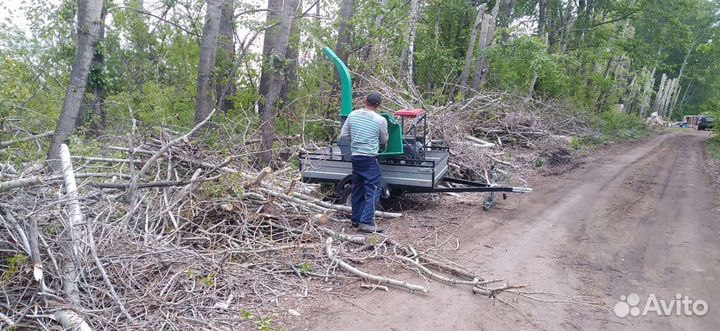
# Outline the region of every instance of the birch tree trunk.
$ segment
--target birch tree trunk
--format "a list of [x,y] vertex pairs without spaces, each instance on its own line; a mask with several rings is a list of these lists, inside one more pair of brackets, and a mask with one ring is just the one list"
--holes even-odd
[[560,48],[562,53],[567,53],[567,45],[573,31],[573,27],[575,22],[575,17],[573,14],[573,5],[574,1],[567,1],[566,12],[565,16],[566,16],[563,35],[560,44]]
[[623,104],[623,108],[626,113],[631,113],[634,99],[636,95],[637,92],[636,87],[635,88],[638,75],[634,75],[626,91],[624,100]]
[[259,92],[262,97],[260,101],[261,139],[260,165],[266,166],[271,164],[273,157],[273,145],[275,134],[275,108],[283,82],[283,63],[285,59],[286,51],[294,14],[299,0],[268,0],[267,24],[279,23],[268,29],[265,33],[263,47],[263,65],[261,74]]
[[682,111],[683,106],[685,102],[689,89],[690,90],[693,81],[691,80],[686,87],[683,93],[683,96],[680,102],[680,105],[678,111]]
[[88,79],[88,87],[93,95],[92,100],[85,99],[81,104],[80,110],[76,120],[75,127],[79,126],[96,116],[100,118],[91,122],[91,128],[97,135],[104,128],[106,119],[104,106],[106,93],[104,82],[101,78],[103,74],[104,60],[104,50],[98,47],[105,39],[105,19],[107,12],[107,4],[103,1],[100,20],[101,24],[98,33],[98,38],[94,48],[93,56],[90,67],[89,78],[95,77],[95,79]]
[[207,6],[201,41],[201,45],[200,60],[198,68],[197,90],[196,99],[195,122],[197,124],[203,121],[211,113],[213,104],[210,94],[213,70],[215,66],[217,45],[219,32],[221,8],[224,0],[207,0]]
[[[286,49],[286,58],[284,70],[284,82],[281,89],[280,100],[283,106],[290,104],[289,93],[297,87],[297,74],[299,59],[299,55],[300,32],[299,23],[297,20],[293,20],[290,32],[288,43]],[[299,0],[295,17],[301,17],[303,8],[303,4],[302,0]]]
[[660,106],[666,83],[667,78],[666,74],[662,74],[660,83],[658,87],[658,91],[657,91],[653,108],[653,111],[658,113],[658,115],[663,115],[661,114],[660,113]]
[[676,82],[676,87],[673,95],[672,98],[669,103],[669,117],[667,118],[672,118],[673,112],[681,90],[680,80],[678,78]]
[[463,70],[461,74],[460,81],[460,85],[463,90],[467,87],[467,83],[472,62],[475,48],[476,41],[478,37],[478,31],[483,21],[487,4],[482,4],[479,8],[471,33],[469,40],[468,49],[467,47],[465,58]]
[[63,274],[62,275],[62,281],[63,292],[71,303],[78,306],[80,305],[80,296],[78,286],[79,272],[76,267],[76,262],[82,250],[80,244],[84,242],[82,232],[78,225],[82,223],[82,215],[78,198],[77,187],[68,147],[64,144],[61,144],[60,151],[60,157],[63,174],[65,193],[65,197],[68,201],[68,218],[66,226],[69,239],[66,245],[62,263]]
[[676,79],[671,79],[669,84],[668,90],[667,90],[663,99],[663,114],[667,115],[669,120],[670,116],[669,111],[669,105],[674,93],[675,93],[677,86],[677,79],[675,78]]
[[650,95],[652,91],[652,88],[654,84],[654,74],[657,69],[653,68],[652,72],[647,76],[641,99],[641,103],[640,116],[645,117],[646,112],[650,106]]
[[[60,165],[62,169],[65,191],[65,198],[68,202],[68,218],[65,226],[69,239],[63,248],[64,252],[61,262],[62,276],[61,274],[63,292],[68,301],[76,307],[80,307],[80,294],[78,286],[79,275],[80,271],[77,268],[77,259],[81,256],[85,255],[82,248],[86,239],[80,227],[83,219],[78,198],[77,187],[69,150],[67,145],[61,143],[59,151]],[[62,309],[54,313],[56,319],[67,330],[89,331],[91,329],[81,316],[72,310]]]
[[407,46],[408,44],[407,52],[406,73],[406,77],[407,83],[410,88],[414,86],[413,74],[414,68],[414,56],[415,42],[417,31],[417,23],[419,16],[419,0],[411,0],[410,21],[410,29],[407,38]]
[[50,162],[51,167],[56,171],[60,169],[60,165],[58,161],[60,154],[60,147],[68,138],[74,129],[76,121],[84,95],[91,64],[94,53],[94,48],[97,41],[102,24],[101,19],[103,0],[80,0],[78,8],[78,18],[77,41],[75,56],[75,61],[71,75],[70,82],[67,88],[62,110],[53,136],[47,158]]

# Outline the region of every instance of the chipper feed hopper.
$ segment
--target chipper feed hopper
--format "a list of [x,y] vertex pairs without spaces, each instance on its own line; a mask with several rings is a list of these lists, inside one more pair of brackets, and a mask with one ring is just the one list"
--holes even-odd
[[[494,205],[496,192],[528,193],[533,190],[526,187],[509,187],[448,177],[449,148],[441,146],[433,145],[428,139],[427,113],[421,109],[401,109],[392,114],[380,113],[388,122],[389,141],[379,155],[383,184],[383,198],[404,193],[459,192],[491,192],[490,196],[483,202],[486,210]],[[300,170],[304,182],[333,184],[341,202],[348,203],[352,192],[352,167],[348,140],[341,139],[337,144],[314,151],[300,154]],[[331,49],[326,47],[322,50],[330,60],[334,62],[341,81],[341,102],[340,121],[342,125],[352,110],[352,82],[350,72],[345,64]]]

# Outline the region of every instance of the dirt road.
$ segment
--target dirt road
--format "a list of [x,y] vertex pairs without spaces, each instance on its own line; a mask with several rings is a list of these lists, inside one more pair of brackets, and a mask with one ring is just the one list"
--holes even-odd
[[[482,213],[478,207],[459,204],[449,214],[471,214],[470,218],[457,233],[459,248],[454,258],[488,278],[504,278],[516,284],[530,283],[534,290],[558,293],[577,303],[541,303],[507,295],[503,296],[513,307],[471,293],[466,289],[430,282],[431,292],[426,295],[418,295],[395,289],[388,293],[379,291],[358,295],[306,314],[306,323],[299,329],[338,330],[560,329],[565,330],[594,329],[638,329],[687,330],[720,328],[720,218],[716,204],[717,199],[704,168],[704,144],[707,133],[693,133],[661,135],[641,143],[611,147],[605,155],[566,175],[544,179],[535,185],[536,192],[521,198],[512,197],[490,212]],[[703,316],[644,316],[619,318],[612,311],[622,295],[639,294],[641,311],[651,294],[669,303],[677,293],[707,302],[710,310]],[[600,308],[582,303],[603,303]]]

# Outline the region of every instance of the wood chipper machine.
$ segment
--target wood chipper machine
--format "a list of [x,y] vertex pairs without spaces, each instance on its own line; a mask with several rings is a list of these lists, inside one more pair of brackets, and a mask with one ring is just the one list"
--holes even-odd
[[[383,182],[383,195],[385,199],[406,193],[459,192],[487,192],[491,193],[482,204],[486,211],[496,203],[495,193],[500,192],[525,193],[531,192],[532,188],[522,187],[510,187],[449,177],[449,148],[432,144],[428,139],[427,113],[421,109],[403,109],[394,112],[394,114],[380,113],[388,122],[388,142],[379,154],[379,159]],[[314,183],[328,183],[334,185],[339,202],[350,205],[352,187],[352,169],[349,139],[340,139],[336,144],[311,152],[300,153],[300,170],[303,182]],[[345,64],[330,48],[326,47],[322,51],[335,65],[341,81],[341,101],[340,122],[342,126],[352,110],[352,82],[350,72]]]

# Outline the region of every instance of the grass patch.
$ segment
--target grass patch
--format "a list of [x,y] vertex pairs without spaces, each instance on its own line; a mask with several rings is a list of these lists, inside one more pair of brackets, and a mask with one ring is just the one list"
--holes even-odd
[[570,143],[571,148],[576,150],[606,144],[632,140],[643,138],[648,136],[653,132],[643,121],[643,120],[635,115],[614,111],[608,111],[594,118],[591,125],[595,128],[591,134],[580,137],[572,137]]
[[708,143],[708,147],[711,154],[714,158],[720,160],[720,135],[716,133],[709,139]]

